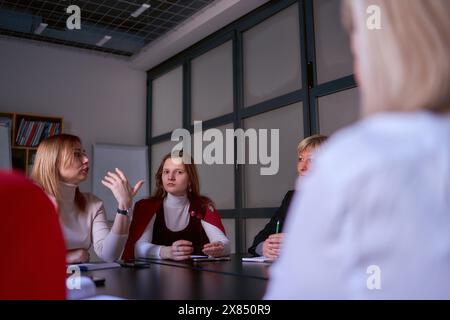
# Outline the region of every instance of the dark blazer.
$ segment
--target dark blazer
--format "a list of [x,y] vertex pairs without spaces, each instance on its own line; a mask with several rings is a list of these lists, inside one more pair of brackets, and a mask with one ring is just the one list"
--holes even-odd
[[272,234],[276,233],[276,227],[278,220],[280,223],[280,232],[282,232],[286,215],[288,211],[289,206],[294,194],[294,190],[289,190],[284,197],[280,207],[277,210],[274,215],[264,228],[264,229],[259,232],[254,239],[252,246],[248,250],[249,253],[253,255],[258,255],[255,251],[259,243],[263,242]]

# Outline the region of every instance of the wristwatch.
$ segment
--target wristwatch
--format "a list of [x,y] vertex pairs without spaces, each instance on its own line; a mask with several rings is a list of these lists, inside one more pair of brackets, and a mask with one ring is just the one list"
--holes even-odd
[[117,213],[123,215],[128,216],[128,213],[129,215],[131,209],[123,209],[123,210],[118,208],[117,211]]

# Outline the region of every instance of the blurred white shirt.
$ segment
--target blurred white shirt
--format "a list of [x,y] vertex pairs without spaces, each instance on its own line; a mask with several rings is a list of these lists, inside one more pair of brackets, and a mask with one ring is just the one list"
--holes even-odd
[[427,112],[410,113],[385,113],[371,117],[339,132],[329,140],[319,152],[308,176],[297,181],[297,191],[289,211],[286,224],[287,236],[279,260],[271,267],[271,277],[265,299],[450,299],[450,116],[440,117]]

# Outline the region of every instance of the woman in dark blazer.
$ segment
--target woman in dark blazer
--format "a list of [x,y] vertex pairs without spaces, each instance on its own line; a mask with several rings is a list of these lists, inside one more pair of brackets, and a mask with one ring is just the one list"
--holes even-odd
[[[249,253],[256,256],[263,256],[274,260],[278,258],[284,234],[282,233],[286,216],[288,211],[289,206],[294,194],[294,190],[289,190],[285,195],[280,206],[265,227],[255,237],[252,245],[248,250]],[[312,156],[314,152],[322,143],[326,141],[327,137],[319,134],[303,139],[298,145],[297,150],[298,156],[297,169],[299,176],[304,176],[310,167]]]

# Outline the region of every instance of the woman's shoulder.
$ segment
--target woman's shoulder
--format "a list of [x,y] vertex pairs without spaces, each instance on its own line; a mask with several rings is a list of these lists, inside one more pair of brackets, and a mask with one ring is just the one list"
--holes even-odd
[[199,200],[203,208],[204,208],[210,211],[215,211],[216,209],[216,207],[214,203],[209,197],[203,196],[199,196]]
[[151,198],[140,199],[142,200],[137,201],[135,205],[135,209],[139,209],[143,208],[147,209],[148,208],[157,207],[162,204],[162,199],[153,197],[149,197]]
[[192,197],[190,199],[190,209],[194,212],[195,212],[201,216],[205,216],[208,212],[215,212],[216,208],[214,202],[209,198],[205,196],[199,195],[198,196]]
[[387,150],[391,148],[381,136],[385,134],[377,134],[375,128],[378,122],[377,119],[365,119],[357,122],[334,133],[323,146],[314,156],[317,160],[312,171],[311,169],[311,175],[316,171],[320,171],[322,175],[335,181],[346,180],[356,176],[360,176],[368,171],[372,171],[374,167],[379,167],[381,163],[384,163],[389,153]]
[[143,224],[141,223],[147,224],[149,219],[151,219],[160,207],[162,204],[163,200],[155,197],[148,198],[142,199],[135,203],[133,211],[133,224]]
[[[323,148],[324,158],[340,167],[345,163],[351,164],[352,167],[360,162],[369,166],[377,166],[381,163],[391,162],[395,158],[409,159],[424,152],[420,149],[432,146],[441,146],[445,140],[449,133],[448,124],[450,124],[450,118],[435,116],[423,112],[407,113],[389,113],[381,113],[361,120],[334,133],[326,143]],[[352,161],[341,161],[348,159]]]
[[289,190],[285,195],[283,200],[287,201],[289,204],[292,199],[295,193],[295,190]]
[[88,192],[81,192],[81,193],[88,202],[97,203],[98,203],[103,201],[98,197],[92,193]]
[[86,207],[87,209],[91,208],[100,209],[103,205],[103,201],[98,197],[92,193],[88,192],[81,192],[86,201]]

